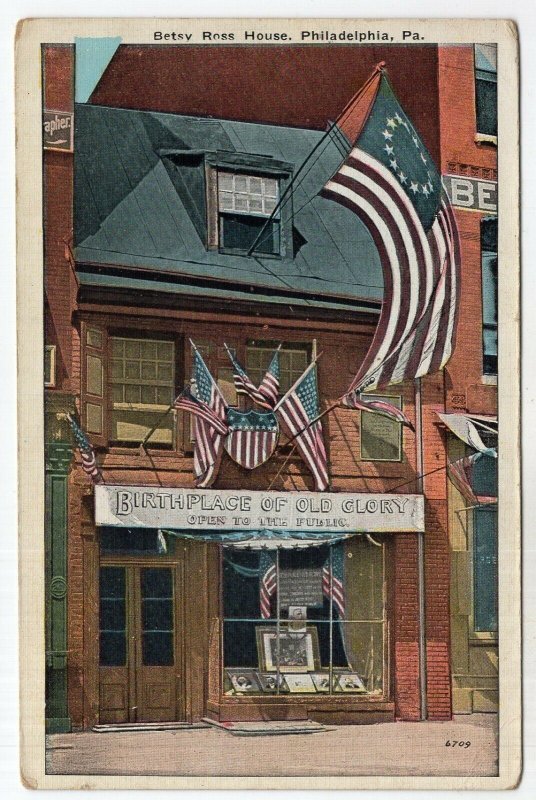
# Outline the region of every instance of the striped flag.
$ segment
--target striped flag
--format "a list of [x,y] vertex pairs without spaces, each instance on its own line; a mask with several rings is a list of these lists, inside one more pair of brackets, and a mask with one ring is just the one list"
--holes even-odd
[[447,471],[450,479],[455,486],[469,504],[476,506],[482,504],[497,503],[497,496],[485,496],[476,494],[473,487],[473,471],[475,463],[481,458],[485,457],[481,452],[477,452],[451,463],[447,467]]
[[275,556],[272,551],[261,551],[259,563],[259,576],[260,580],[259,589],[259,598],[261,615],[263,619],[268,619],[271,615],[271,598],[275,595],[277,587],[277,576]]
[[174,401],[173,405],[175,409],[187,411],[197,417],[218,433],[225,435],[228,431],[228,424],[216,414],[209,405],[193,395],[189,387],[186,387]]
[[94,449],[86,435],[71,414],[67,413],[66,416],[70,424],[77,447],[80,453],[82,463],[82,467],[85,473],[96,483],[103,481],[102,474],[97,463]]
[[344,618],[345,614],[344,573],[344,545],[341,543],[331,547],[330,554],[324,564],[322,570],[322,580],[323,594],[329,599],[333,599],[333,604],[337,609],[340,618]]
[[[197,478],[196,485],[202,488],[210,486],[216,477],[223,448],[224,434],[215,428],[213,419],[209,422],[200,415],[194,414],[194,471]],[[223,428],[226,422],[227,405],[217,385],[211,375],[200,353],[192,342],[194,350],[194,361],[193,376],[196,390],[195,397],[203,403],[221,423]]]
[[236,392],[248,396],[256,403],[262,407],[269,409],[273,409],[277,402],[279,390],[279,380],[280,376],[279,355],[280,346],[278,347],[273,356],[267,371],[261,383],[258,387],[252,382],[231,351],[225,343],[226,350],[233,366],[233,374]]
[[273,453],[277,444],[279,435],[279,428],[277,418],[273,412],[260,412],[253,410],[245,412],[230,408],[227,413],[228,427],[228,435],[225,441],[225,449],[231,458],[246,469],[253,469],[259,466],[269,459]]
[[384,400],[374,399],[364,396],[359,392],[354,391],[344,396],[341,402],[343,406],[354,409],[379,414],[408,427],[413,431],[415,430],[414,426],[402,410]]
[[446,365],[454,348],[459,299],[460,244],[455,219],[438,171],[427,149],[400,105],[385,75],[380,70],[371,85],[376,94],[371,102],[371,91],[367,95],[367,112],[359,130],[345,131],[345,122],[339,122],[339,128],[352,137],[354,144],[345,162],[323,188],[321,195],[340,203],[359,217],[371,233],[381,259],[384,278],[384,297],[378,325],[369,350],[347,392],[370,388],[381,388],[437,371]]
[[321,420],[318,419],[320,411],[317,383],[317,374],[316,361],[313,361],[294,385],[279,402],[275,409],[279,414],[287,430],[294,441],[301,455],[314,477],[316,491],[325,491],[329,485],[329,480],[326,451]]

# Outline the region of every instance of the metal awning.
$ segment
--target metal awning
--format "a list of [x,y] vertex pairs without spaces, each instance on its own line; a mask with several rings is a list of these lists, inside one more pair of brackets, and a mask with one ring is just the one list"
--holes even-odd
[[462,441],[466,444],[479,452],[492,457],[497,457],[496,447],[492,448],[486,446],[482,440],[479,430],[497,435],[497,419],[490,416],[462,414],[458,413],[443,413],[437,412],[437,415],[445,426]]

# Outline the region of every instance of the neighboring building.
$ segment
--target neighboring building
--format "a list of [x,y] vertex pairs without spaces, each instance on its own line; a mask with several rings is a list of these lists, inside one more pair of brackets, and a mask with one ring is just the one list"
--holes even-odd
[[[458,410],[464,393],[463,412],[491,415],[482,369],[481,328],[462,285],[461,352],[445,371],[422,379],[423,463],[412,432],[380,417],[339,408],[323,418],[332,492],[349,495],[342,523],[358,533],[333,551],[309,522],[324,494],[315,492],[311,473],[282,437],[275,455],[256,470],[241,469],[225,453],[211,496],[239,490],[260,501],[255,492],[292,493],[304,505],[300,524],[316,546],[282,550],[275,562],[277,591],[268,595],[268,616],[263,615],[261,592],[269,570],[264,551],[231,549],[208,539],[207,528],[217,532],[219,514],[207,512],[176,528],[148,510],[159,503],[178,508],[194,495],[192,426],[184,412],[163,413],[191,376],[193,339],[229,404],[243,410],[223,343],[228,343],[253,380],[259,382],[277,343],[281,341],[282,390],[289,388],[318,351],[318,394],[323,409],[344,393],[372,339],[381,303],[382,279],[378,255],[369,233],[349,211],[317,195],[330,170],[336,170],[342,155],[334,143],[327,147],[289,203],[265,228],[255,257],[247,254],[304,159],[322,139],[325,128],[365,80],[379,57],[385,60],[401,100],[443,172],[459,175],[441,109],[448,107],[443,78],[448,58],[462,57],[469,48],[299,48],[299,59],[313,60],[326,77],[307,92],[288,48],[224,48],[227,71],[235,64],[237,83],[227,95],[201,84],[193,47],[140,48],[121,46],[88,102],[75,105],[74,152],[45,152],[46,345],[55,356],[56,372],[47,389],[48,469],[47,577],[48,729],[88,728],[97,723],[202,719],[311,718],[340,723],[451,717],[451,642],[461,642],[457,605],[449,612],[450,543],[458,565],[456,498],[446,476],[447,459],[458,451],[438,422],[437,412]],[[293,636],[281,637],[291,605],[307,606],[306,654],[310,677],[270,688],[272,640],[281,659]],[[44,106],[51,111],[73,110],[74,47],[51,46],[44,49]],[[105,485],[96,489],[82,470],[78,453],[70,467],[69,435],[61,414],[75,408],[96,450]],[[414,385],[403,385],[387,393],[416,422]],[[103,524],[118,508],[118,485],[131,527]],[[400,506],[417,509],[411,525],[394,504],[379,505],[378,493],[391,493]],[[478,268],[462,225],[473,212],[460,212],[465,267]],[[425,529],[424,597],[419,595],[419,531]],[[173,94],[162,84],[186,70],[191,77]],[[341,580],[345,611],[334,601],[333,580]],[[262,528],[286,527],[274,508]],[[202,48],[218,70],[221,48]],[[242,57],[255,59],[256,71],[237,69]],[[164,109],[151,94],[159,76],[158,98],[170,98]],[[490,330],[486,327],[486,363],[491,370]],[[411,76],[420,63],[424,77],[417,88]],[[467,687],[458,682],[459,663],[454,659],[454,690]],[[476,663],[464,672],[470,680],[481,674]],[[371,526],[362,531],[360,500]],[[144,451],[139,444],[160,420]],[[146,505],[136,522],[134,501]],[[322,583],[323,573],[331,583],[331,600]],[[344,674],[359,676],[344,689]],[[341,80],[329,61],[339,59]],[[424,496],[424,526],[418,519]]]
[[[439,94],[441,125],[441,165],[455,211],[461,239],[463,260],[458,347],[447,369],[446,410],[451,413],[463,414],[476,421],[481,438],[488,447],[497,448],[497,240],[497,102],[496,45],[439,47]],[[498,652],[497,505],[490,503],[475,508],[449,481],[449,534],[452,552],[451,593],[451,634],[454,713],[498,711]],[[490,457],[477,462],[473,478],[473,489],[477,496],[497,496],[497,462]],[[451,433],[447,433],[448,459],[452,462],[475,451]]]

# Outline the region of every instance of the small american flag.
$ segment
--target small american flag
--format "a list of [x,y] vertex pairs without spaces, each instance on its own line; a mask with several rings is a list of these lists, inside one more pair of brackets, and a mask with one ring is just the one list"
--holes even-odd
[[332,599],[334,605],[337,609],[340,618],[344,618],[345,614],[344,573],[344,545],[341,543],[331,547],[331,554],[324,564],[322,571],[322,579],[323,593],[328,599]]
[[300,378],[278,404],[276,408],[305,462],[313,474],[316,491],[325,491],[329,485],[329,479],[327,463],[327,455],[323,435],[322,422],[317,419],[320,412],[317,383],[316,361],[313,361]]
[[[194,417],[194,470],[197,478],[196,485],[203,488],[210,486],[216,476],[219,462],[223,448],[224,434],[215,429],[213,422],[204,421],[197,413]],[[208,407],[213,414],[222,424],[226,424],[227,405],[217,385],[205,364],[201,355],[193,343],[194,351],[194,368],[193,373],[196,389],[196,398]]]
[[415,428],[403,411],[387,401],[371,398],[364,396],[358,391],[353,391],[344,396],[341,401],[342,405],[348,408],[379,414],[408,427],[414,432]]
[[228,430],[228,425],[216,414],[212,410],[209,405],[193,395],[189,387],[186,387],[180,395],[174,400],[174,409],[187,411],[205,422],[208,426],[213,428],[217,432],[223,435],[227,434]]
[[94,450],[89,440],[76,421],[71,414],[67,414],[67,419],[70,423],[74,438],[82,460],[82,467],[85,473],[96,483],[103,481],[102,474],[98,466]]
[[473,470],[475,463],[483,456],[480,451],[448,464],[447,469],[448,475],[452,482],[465,499],[470,504],[476,506],[481,504],[496,503],[497,499],[496,497],[477,495],[473,488]]
[[270,551],[261,551],[259,566],[260,583],[259,590],[259,600],[262,619],[268,619],[271,615],[271,598],[275,595],[277,587],[277,575],[275,557]]
[[269,409],[273,409],[277,403],[279,388],[280,371],[279,360],[279,353],[280,347],[275,351],[267,371],[259,387],[256,387],[226,344],[225,346],[233,367],[233,374],[236,391],[239,394],[247,395],[256,403],[262,407]]

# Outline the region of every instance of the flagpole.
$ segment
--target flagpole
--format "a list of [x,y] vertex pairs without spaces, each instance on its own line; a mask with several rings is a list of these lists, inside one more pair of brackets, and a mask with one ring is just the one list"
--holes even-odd
[[162,422],[172,409],[173,409],[175,400],[173,401],[166,410],[157,420],[157,421],[147,434],[143,440],[140,444],[140,448],[145,449],[145,445],[150,438],[153,434],[160,426]]
[[257,235],[253,243],[248,250],[247,255],[251,256],[264,233],[268,225],[273,220],[274,216],[281,208],[288,195],[294,190],[296,180],[317,150],[323,145],[326,140],[338,126],[342,119],[348,114],[350,110],[369,86],[379,72],[382,72],[386,62],[382,61],[377,64],[372,73],[359,90],[355,93],[334,122],[330,124],[324,136],[316,144],[291,179],[289,184],[283,193],[280,199],[267,219]]
[[[420,715],[422,720],[427,719],[427,671],[426,648],[426,608],[425,585],[425,545],[424,532],[418,532],[417,537],[418,594],[419,636],[419,672],[420,694]],[[422,495],[424,486],[424,465],[423,442],[422,411],[422,394],[421,377],[415,379],[416,445],[417,491]]]

